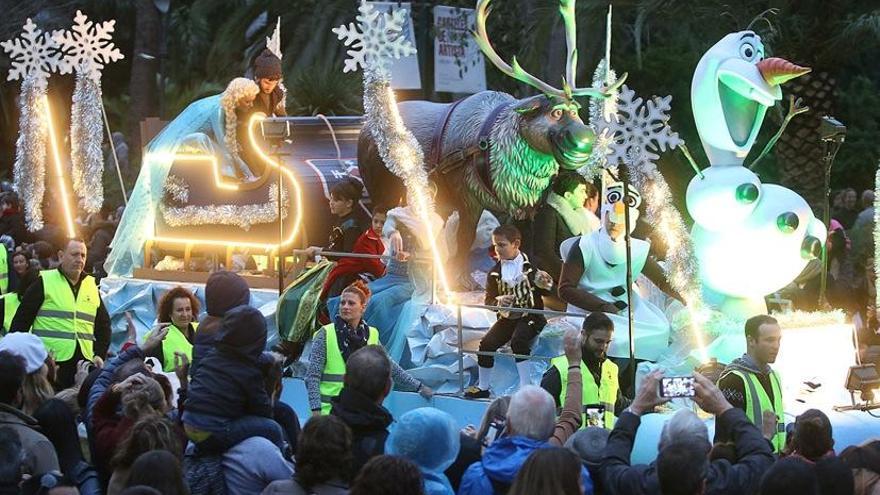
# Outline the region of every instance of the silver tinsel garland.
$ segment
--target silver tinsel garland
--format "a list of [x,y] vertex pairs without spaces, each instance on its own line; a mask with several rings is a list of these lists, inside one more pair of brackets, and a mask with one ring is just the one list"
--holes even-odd
[[683,298],[688,307],[698,311],[703,306],[702,295],[702,284],[699,273],[699,267],[690,235],[680,214],[673,204],[671,190],[662,175],[655,168],[646,174],[633,170],[630,177],[632,183],[641,194],[646,206],[646,219],[650,222],[666,244],[666,272],[669,283]]
[[[407,203],[411,205],[419,204],[412,195],[420,191],[427,191],[428,180],[424,165],[424,154],[414,135],[402,124],[390,86],[390,77],[384,67],[371,67],[364,71],[364,93],[365,127],[370,130],[380,155],[389,170],[405,182],[407,193]],[[425,198],[427,210],[433,212],[433,198],[427,194]]]
[[102,95],[100,84],[82,71],[76,73],[76,83],[72,100],[70,131],[71,141],[72,183],[74,191],[86,211],[92,213],[99,211],[103,203],[103,154],[101,146],[104,132],[101,109]]
[[15,189],[20,196],[25,215],[25,220],[28,230],[33,232],[43,228],[42,204],[45,191],[45,180],[48,139],[48,125],[46,109],[46,81],[30,74],[23,79],[19,100],[19,133],[16,143],[16,155],[13,171]]
[[[266,203],[239,205],[217,205],[213,204],[204,206],[190,205],[179,207],[169,206],[162,202],[159,207],[164,220],[170,227],[181,227],[199,225],[232,225],[248,231],[252,225],[276,222],[278,217],[277,184],[271,184],[269,188],[268,200]],[[287,188],[282,188],[282,219],[288,218],[288,210],[289,198]]]

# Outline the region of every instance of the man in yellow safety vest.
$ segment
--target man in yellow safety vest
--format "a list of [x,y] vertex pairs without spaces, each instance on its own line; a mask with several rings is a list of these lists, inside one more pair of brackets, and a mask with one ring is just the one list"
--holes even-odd
[[[582,401],[583,407],[583,426],[599,426],[609,429],[613,428],[617,413],[625,408],[630,402],[621,395],[618,379],[618,368],[611,360],[607,359],[606,353],[613,338],[614,324],[604,312],[593,312],[584,319],[582,327],[582,356],[580,367],[583,383]],[[541,386],[555,398],[558,408],[564,403],[566,394],[568,361],[564,355],[551,359],[551,365],[542,380]]]
[[61,264],[58,268],[41,272],[40,277],[25,293],[11,325],[11,332],[30,332],[40,337],[59,367],[55,385],[59,389],[68,387],[73,384],[78,362],[83,359],[93,361],[97,358],[104,359],[109,346],[111,333],[110,318],[100,296],[95,278],[83,272],[86,258],[86,244],[80,239],[70,239],[59,255]]
[[[776,319],[767,315],[757,315],[745,322],[745,332],[747,352],[727,366],[720,376],[718,385],[729,402],[735,407],[742,409],[753,423],[762,430],[773,446],[775,452],[779,453],[785,444],[784,414],[781,382],[777,373],[770,368],[770,364],[774,363],[779,352],[781,340],[781,329]],[[716,442],[725,440],[725,432],[716,432]],[[764,424],[769,420],[776,424]]]

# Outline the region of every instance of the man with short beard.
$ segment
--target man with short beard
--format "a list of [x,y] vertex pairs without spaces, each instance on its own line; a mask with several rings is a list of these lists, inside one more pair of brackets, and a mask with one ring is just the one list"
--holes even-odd
[[[618,382],[618,367],[605,355],[613,338],[614,330],[613,322],[603,312],[594,312],[585,318],[582,327],[582,358],[580,369],[583,380],[582,404],[584,412],[583,426],[599,426],[609,429],[613,428],[617,414],[631,402],[622,395]],[[553,396],[558,408],[565,402],[568,361],[564,355],[551,360],[551,365],[542,380],[541,386]]]

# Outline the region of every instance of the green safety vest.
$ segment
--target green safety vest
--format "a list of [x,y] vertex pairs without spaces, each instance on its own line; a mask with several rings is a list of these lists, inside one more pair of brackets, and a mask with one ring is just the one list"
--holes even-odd
[[4,302],[4,316],[3,333],[8,333],[13,319],[20,304],[20,301],[17,293],[13,292],[1,296]]
[[763,411],[770,410],[774,412],[777,418],[776,432],[771,441],[775,452],[781,452],[785,442],[784,410],[781,389],[778,374],[774,371],[770,371],[770,380],[773,397],[772,403],[764,388],[754,374],[737,370],[729,371],[740,377],[744,383],[745,393],[745,410],[747,415],[759,430],[763,432]]
[[95,319],[101,300],[94,277],[87,275],[83,277],[76,299],[66,277],[57,269],[43,271],[40,273],[43,283],[44,300],[33,323],[31,332],[40,337],[57,362],[65,362],[72,358],[78,343],[84,357],[89,360],[93,360],[94,328]]
[[0,245],[0,293],[6,294],[8,290],[9,280],[8,275],[8,253],[4,245]]
[[[174,356],[175,352],[185,353],[190,362],[192,362],[192,351],[193,345],[188,340],[185,333],[179,329],[176,325],[172,324],[168,328],[169,330],[162,343],[162,350],[164,362],[162,364],[164,372],[170,372],[175,369]],[[198,322],[192,322],[193,330],[197,330]],[[151,335],[152,331],[151,331],[144,336],[144,341]]]
[[[601,383],[597,386],[594,378],[584,362],[580,363],[583,387],[582,392],[582,403],[584,410],[582,427],[589,426],[586,414],[588,408],[600,406],[604,408],[603,418],[604,428],[613,429],[616,419],[614,414],[616,401],[619,389],[618,368],[610,359],[606,359],[601,366]],[[560,356],[551,360],[551,365],[556,367],[560,375],[561,385],[559,400],[560,405],[565,403],[568,380],[568,359],[564,356]]]
[[[326,354],[326,359],[320,383],[321,405],[321,414],[326,415],[330,413],[332,399],[340,394],[343,387],[343,380],[346,370],[346,365],[338,345],[337,336],[335,330],[335,325],[332,323],[321,328],[325,332]],[[379,345],[379,331],[374,327],[369,327],[369,333],[367,341],[367,345]]]

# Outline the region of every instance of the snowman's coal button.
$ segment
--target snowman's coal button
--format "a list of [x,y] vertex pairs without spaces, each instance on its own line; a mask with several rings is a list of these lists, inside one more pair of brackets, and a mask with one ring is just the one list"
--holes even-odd
[[784,233],[792,233],[798,228],[799,224],[799,220],[797,214],[793,212],[785,212],[787,213],[780,214],[777,218],[777,228]]
[[801,250],[801,255],[804,259],[808,259],[817,258],[821,255],[822,249],[822,245],[819,239],[815,237],[811,236],[807,236],[802,243]]
[[737,201],[744,204],[749,204],[754,202],[758,199],[759,193],[759,189],[755,184],[751,183],[745,183],[738,186],[735,192]]

